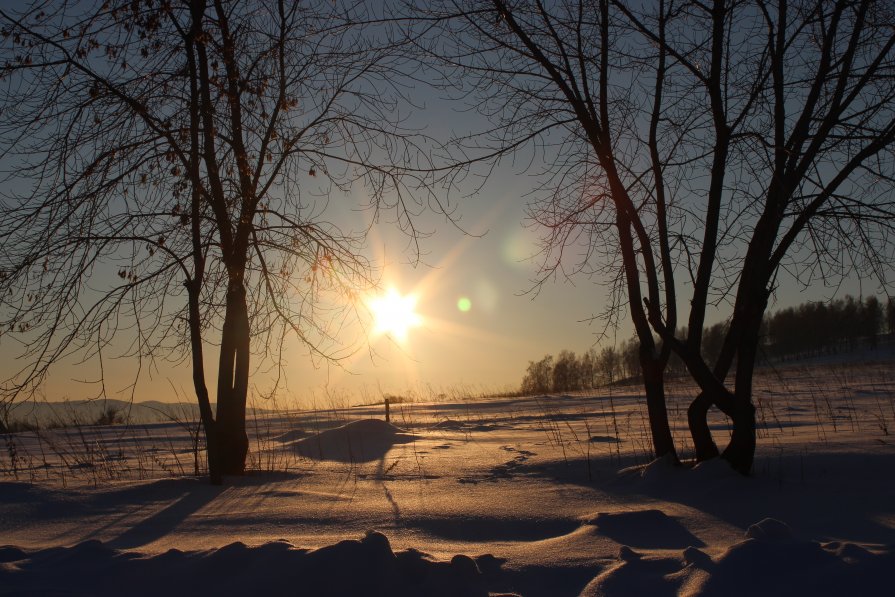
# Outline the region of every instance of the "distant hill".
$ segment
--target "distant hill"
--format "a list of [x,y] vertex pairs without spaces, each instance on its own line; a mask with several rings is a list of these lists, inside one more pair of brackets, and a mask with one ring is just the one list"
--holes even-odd
[[[199,412],[197,404],[188,402],[167,403],[154,400],[134,403],[116,399],[99,399],[95,400],[73,400],[53,402],[25,401],[13,404],[10,408],[7,419],[10,425],[18,424],[35,425],[43,428],[57,426],[130,423],[134,424],[160,422],[178,422],[199,421]],[[254,409],[260,413],[268,409]]]

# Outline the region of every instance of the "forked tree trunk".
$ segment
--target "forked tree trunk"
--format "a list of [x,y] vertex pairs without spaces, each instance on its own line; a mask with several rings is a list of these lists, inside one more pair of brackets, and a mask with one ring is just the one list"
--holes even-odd
[[713,439],[707,420],[708,412],[714,402],[708,392],[703,391],[698,394],[687,409],[688,424],[694,446],[696,462],[702,462],[719,456],[719,451]]
[[752,386],[759,334],[760,324],[764,310],[763,304],[749,304],[749,317],[738,345],[738,357],[736,373],[734,411],[731,416],[733,430],[730,442],[721,456],[729,461],[734,469],[744,474],[750,474],[753,464],[756,445],[755,408],[752,402]]
[[[735,345],[737,360],[734,391],[723,396],[715,394],[713,390],[704,388],[688,408],[688,421],[696,452],[697,461],[702,461],[719,455],[708,426],[707,415],[712,405],[718,406],[730,420],[732,430],[731,439],[721,455],[736,470],[746,476],[751,473],[756,447],[755,407],[752,402],[752,386],[761,322],[767,302],[766,297],[760,293],[751,293],[738,307],[739,321],[732,325],[740,325],[740,333]],[[716,392],[727,392],[721,388]]]
[[220,473],[227,475],[244,475],[248,444],[245,423],[246,406],[249,366],[249,325],[245,290],[242,281],[232,281],[226,297],[226,308],[224,324],[222,331],[218,380],[216,429],[215,437],[220,460]]
[[641,351],[641,368],[646,396],[647,409],[654,450],[654,457],[659,458],[670,456],[675,463],[679,462],[669,424],[664,389],[664,366],[662,362]]
[[734,415],[731,420],[733,429],[731,439],[722,456],[734,469],[745,475],[751,474],[756,445],[755,409],[750,400],[737,398],[737,405]]
[[[729,395],[728,405],[723,411],[730,419],[732,430],[731,440],[720,455],[736,470],[745,475],[751,474],[756,445],[755,410],[751,398],[751,383],[753,371],[751,364],[744,363],[742,359],[738,362],[736,392]],[[709,409],[720,402],[709,390],[702,390],[688,408],[688,423],[696,454],[696,461],[700,462],[719,456],[718,449],[712,437],[707,418]]]

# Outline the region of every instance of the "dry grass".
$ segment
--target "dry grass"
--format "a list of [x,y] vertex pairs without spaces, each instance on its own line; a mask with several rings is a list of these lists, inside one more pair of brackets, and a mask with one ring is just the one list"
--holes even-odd
[[[477,429],[512,428],[536,429],[564,462],[581,461],[588,479],[592,479],[592,462],[602,459],[619,467],[648,462],[652,454],[646,410],[638,387],[612,387],[566,396],[518,398],[470,396],[466,387],[451,394],[430,388],[424,393],[392,400],[391,419],[395,425],[419,433],[437,433],[439,423],[455,422],[466,441],[473,441]],[[187,412],[163,422],[125,425],[92,425],[76,420],[4,434],[0,478],[36,483],[98,485],[119,481],[206,474],[204,441],[199,423]],[[888,364],[846,365],[768,369],[757,374],[754,387],[760,451],[755,468],[766,473],[782,467],[782,456],[789,439],[797,436],[821,444],[848,443],[862,437],[888,442],[895,425],[895,373]],[[321,432],[359,418],[385,417],[381,401],[351,407],[351,396],[326,394],[313,399],[311,408],[299,409],[271,398],[251,402],[248,429],[250,439],[249,470],[264,472],[297,472],[316,465],[288,447],[291,440]],[[669,380],[666,389],[675,442],[683,459],[693,454],[686,425],[686,409],[696,389],[686,380]],[[721,413],[713,412],[710,422],[720,445],[727,440],[727,424]],[[417,454],[418,469],[423,467]]]

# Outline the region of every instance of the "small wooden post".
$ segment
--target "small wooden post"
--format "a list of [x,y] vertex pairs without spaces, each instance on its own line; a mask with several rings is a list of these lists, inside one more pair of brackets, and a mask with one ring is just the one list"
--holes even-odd
[[384,397],[385,415],[385,420],[386,422],[390,422],[390,402],[388,397],[386,397],[385,399]]

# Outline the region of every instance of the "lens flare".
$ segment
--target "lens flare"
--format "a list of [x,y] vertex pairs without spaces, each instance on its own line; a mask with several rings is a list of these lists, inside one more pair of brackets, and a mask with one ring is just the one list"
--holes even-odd
[[457,306],[458,310],[464,313],[470,311],[472,305],[471,300],[467,297],[464,296],[459,298],[457,302]]

